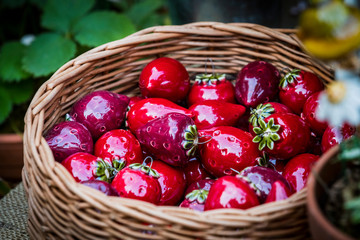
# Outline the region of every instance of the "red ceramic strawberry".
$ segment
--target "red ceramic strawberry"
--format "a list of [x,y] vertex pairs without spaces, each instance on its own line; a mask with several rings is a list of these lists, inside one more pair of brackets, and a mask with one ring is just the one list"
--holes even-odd
[[304,105],[307,99],[313,94],[324,89],[324,85],[320,79],[314,73],[298,69],[294,69],[286,74],[280,81],[280,86],[279,84],[280,90],[279,95],[280,101],[291,109],[295,113],[299,115],[301,114]]
[[67,169],[77,182],[85,181],[90,180],[100,180],[110,182],[118,171],[109,162],[102,159],[91,154],[79,152],[71,155],[60,163]]
[[175,205],[180,202],[183,196],[186,189],[186,181],[184,172],[181,169],[172,167],[169,165],[159,160],[154,160],[151,167],[159,174],[158,181],[160,184],[162,191],[161,197],[158,205]]
[[111,184],[114,189],[118,192],[120,197],[136,199],[156,204],[158,204],[161,198],[161,187],[158,181],[159,174],[144,162],[147,162],[144,160],[143,164],[135,163],[130,165],[118,172]]
[[178,60],[171,58],[166,57],[162,57],[154,60],[147,64],[143,69],[140,75],[139,82],[139,86],[141,93],[144,97],[151,98],[164,98],[174,102],[178,103],[185,99],[188,92],[190,88],[190,82],[189,75],[186,69]]
[[194,115],[194,121],[196,125],[199,130],[219,126],[236,126],[240,118],[246,110],[244,106],[237,104],[212,100],[207,100],[209,101],[204,101],[200,103],[193,104],[189,109]]
[[328,150],[332,147],[340,143],[354,135],[356,131],[356,128],[349,125],[349,124],[345,124],[341,127],[330,127],[329,125],[322,136],[321,142],[321,146],[322,152],[326,152]]
[[269,194],[273,183],[277,181],[280,181],[286,185],[288,189],[292,189],[290,185],[284,177],[276,171],[272,169],[264,167],[258,166],[252,166],[246,168],[239,173],[239,176],[244,177],[245,177],[247,181],[251,183],[251,186],[255,185],[254,186],[258,193],[260,203],[264,203],[265,202],[268,195]]
[[102,192],[106,195],[109,196],[119,196],[119,195],[116,190],[112,187],[110,183],[104,181],[98,180],[89,180],[85,181],[82,181],[81,184],[85,185]]
[[271,115],[263,120],[259,118],[259,127],[254,127],[253,130],[256,135],[253,139],[253,143],[258,143],[259,150],[263,150],[273,157],[280,159],[288,159],[298,154],[303,153],[307,150],[308,144],[310,140],[310,130],[306,123],[298,116],[294,114],[290,113],[276,113]]
[[276,67],[269,63],[264,61],[255,61],[248,64],[241,69],[237,77],[235,89],[236,91],[236,98],[239,103],[247,107],[255,107],[261,103],[272,101],[277,97],[278,91],[278,87],[280,80],[280,74]]
[[219,126],[205,132],[205,136],[211,134],[210,141],[201,145],[200,152],[201,160],[205,169],[210,173],[216,177],[219,177],[227,175],[234,175],[237,173],[232,170],[240,171],[247,167],[256,165],[261,155],[257,147],[257,144],[253,143],[251,134],[234,127],[226,126]]
[[108,131],[121,127],[124,121],[125,117],[126,110],[130,99],[126,96],[108,91],[96,91],[86,95],[76,102],[73,106],[69,114],[72,119],[85,125],[91,133],[94,140],[98,139],[101,135]]
[[142,150],[138,141],[135,137],[130,131],[122,129],[115,129],[107,132],[98,139],[95,144],[94,151],[94,155],[99,157],[103,159],[107,159],[115,165],[117,165],[119,170],[128,165],[134,163],[141,163],[143,160]]
[[245,180],[240,178],[236,176],[224,176],[217,179],[212,186],[208,194],[205,204],[205,211],[213,209],[228,208],[247,209],[256,206],[260,204],[257,196],[255,192]]
[[93,140],[91,134],[87,128],[82,124],[77,122],[71,121],[65,121],[54,125],[45,135],[44,137],[49,146],[53,153],[54,157],[56,161],[60,162],[69,156],[77,152],[93,153]]
[[303,112],[301,113],[301,117],[306,121],[317,136],[321,137],[325,130],[328,126],[329,125],[325,122],[318,120],[316,116],[316,109],[320,107],[319,104],[319,95],[323,92],[321,91],[322,92],[317,92],[311,95],[306,101],[303,108]]
[[201,74],[196,76],[195,82],[190,89],[187,99],[188,106],[194,105],[193,104],[208,100],[212,100],[223,101],[231,103],[236,103],[235,96],[235,89],[232,83],[226,79],[225,74],[220,74],[215,73],[211,74]]
[[143,148],[157,159],[161,160],[173,166],[182,166],[186,165],[190,158],[195,155],[198,143],[198,136],[197,129],[193,120],[188,116],[178,113],[169,113],[161,117],[154,119],[136,130],[136,136]]
[[206,199],[207,199],[208,193],[215,180],[211,179],[203,179],[196,182],[193,182],[187,189],[185,193],[185,198],[181,203],[179,206],[180,207],[193,209],[199,211],[204,211]]
[[284,200],[291,196],[293,193],[288,186],[288,185],[281,181],[275,181],[272,185],[269,193],[267,196],[265,203],[273,202],[277,201]]
[[200,159],[200,157],[196,155],[188,160],[190,161],[183,167],[188,187],[191,183],[201,180],[201,179],[210,178],[211,176],[205,169],[202,165]]
[[128,110],[136,103],[141,100],[146,99],[142,96],[133,96],[129,98]]
[[295,192],[299,191],[305,187],[307,182],[308,176],[310,174],[313,164],[318,160],[319,156],[307,153],[303,153],[305,154],[300,154],[289,160],[284,169],[283,174],[285,178],[290,184]]
[[191,111],[176,104],[168,100],[161,98],[150,98],[144,99],[139,101],[135,103],[127,113],[126,122],[127,126],[133,134],[138,128],[143,126],[151,120],[152,120],[173,112],[184,114],[192,117]]

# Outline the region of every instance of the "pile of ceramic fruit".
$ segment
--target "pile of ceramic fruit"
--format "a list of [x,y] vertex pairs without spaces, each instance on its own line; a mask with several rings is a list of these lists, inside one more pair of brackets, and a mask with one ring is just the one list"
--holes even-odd
[[108,195],[141,200],[158,205],[171,205],[190,208],[200,211],[222,208],[234,208],[245,209],[268,202],[282,200],[305,187],[311,167],[321,154],[332,146],[354,134],[355,128],[348,125],[331,128],[326,123],[317,120],[318,97],[324,89],[322,81],[312,73],[296,69],[290,70],[281,74],[272,64],[264,61],[254,61],[243,67],[238,74],[235,81],[228,80],[224,74],[209,73],[196,75],[194,83],[191,84],[187,70],[180,62],[171,58],[163,57],[154,60],[144,67],[139,78],[140,96],[130,97],[108,91],[97,91],[89,93],[76,102],[68,114],[66,120],[55,125],[45,134],[45,138],[53,152],[55,160],[59,162],[69,171],[76,181],[99,190]]

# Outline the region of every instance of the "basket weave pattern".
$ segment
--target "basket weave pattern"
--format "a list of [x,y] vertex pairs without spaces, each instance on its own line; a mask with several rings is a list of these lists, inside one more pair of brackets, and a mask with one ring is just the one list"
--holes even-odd
[[62,120],[74,102],[89,92],[96,90],[109,90],[131,96],[139,94],[138,78],[143,67],[153,59],[164,56],[175,58],[184,64],[191,76],[197,73],[204,73],[207,64],[207,71],[226,73],[233,77],[246,64],[255,60],[265,60],[275,65],[279,70],[287,68],[298,68],[316,73],[325,83],[332,80],[332,70],[304,53],[294,31],[285,29],[272,29],[254,24],[236,23],[228,24],[213,22],[199,22],[180,26],[162,26],[145,29],[123,39],[102,45],[87,52],[63,65],[52,77],[39,88],[28,109],[25,119],[24,144],[24,162],[23,179],[29,205],[28,232],[33,239],[200,239],[281,238],[302,239],[308,235],[308,230],[305,205],[306,188],[284,201],[262,205],[247,210],[229,209],[222,209],[204,212],[196,212],[185,208],[157,206],[142,201],[113,197],[108,197],[90,188],[77,183],[62,165],[54,161],[53,155],[43,136],[49,127]]

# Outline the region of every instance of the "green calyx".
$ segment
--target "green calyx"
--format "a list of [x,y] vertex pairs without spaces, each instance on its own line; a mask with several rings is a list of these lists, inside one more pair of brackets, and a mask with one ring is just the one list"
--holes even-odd
[[126,165],[126,160],[118,158],[114,158],[112,162],[113,168],[118,171],[122,170]]
[[197,125],[189,125],[186,129],[184,135],[184,139],[182,143],[182,147],[186,150],[186,155],[189,156],[194,156],[198,145],[198,132],[196,126]]
[[190,202],[196,201],[201,204],[204,203],[207,198],[208,194],[209,191],[204,189],[196,189],[189,193],[185,196]]
[[199,84],[210,85],[215,85],[220,81],[224,79],[225,79],[226,75],[224,74],[214,73],[210,73],[212,74],[202,74],[196,75],[195,82]]
[[297,69],[295,69],[285,75],[282,79],[281,77],[280,84],[279,83],[280,87],[280,88],[285,89],[289,84],[293,84],[294,82],[297,78],[298,77],[301,70]]
[[241,179],[247,183],[248,183],[248,184],[254,191],[259,198],[261,195],[261,193],[259,189],[254,182],[250,180],[247,176],[242,175],[242,174],[246,168],[241,172],[241,173],[236,175],[237,178]]
[[130,164],[129,167],[130,168],[132,169],[141,171],[148,175],[149,175],[155,178],[159,178],[160,177],[159,173],[155,170],[150,167],[152,166],[147,166],[146,164],[142,163],[143,164],[139,163],[133,163],[135,164]]
[[267,147],[271,150],[274,148],[274,142],[280,140],[280,136],[277,132],[279,131],[280,127],[280,125],[278,125],[274,124],[274,119],[272,118],[271,117],[267,123],[262,119],[259,119],[259,127],[254,127],[253,130],[256,135],[253,139],[252,141],[259,144],[257,149],[261,150]]
[[93,174],[96,178],[96,179],[108,182],[110,183],[115,176],[118,172],[111,164],[107,162],[102,159],[99,159],[96,163],[97,165],[95,169]]
[[259,119],[263,119],[271,115],[275,110],[270,103],[266,104],[259,104],[256,108],[252,109],[251,108],[249,120],[250,124],[252,124],[253,127],[257,127],[259,125],[258,122]]

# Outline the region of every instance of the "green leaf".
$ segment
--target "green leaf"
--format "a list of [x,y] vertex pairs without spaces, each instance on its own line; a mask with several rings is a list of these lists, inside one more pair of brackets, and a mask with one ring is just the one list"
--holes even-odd
[[81,19],[74,27],[75,34],[75,38],[80,44],[92,47],[98,46],[108,42],[120,39],[136,31],[133,24],[127,16],[110,11],[98,11],[90,14]]
[[1,3],[2,7],[15,8],[21,7],[25,2],[25,0],[2,0]]
[[160,0],[143,0],[145,1],[140,1],[135,4],[133,4],[126,14],[134,23],[135,25],[140,26],[147,22],[144,20],[155,20],[151,18],[151,16],[155,16],[157,15],[153,13],[162,6],[163,6],[163,2]]
[[25,69],[33,74],[37,77],[42,76],[46,76],[54,72],[65,63],[71,59],[75,54],[76,50],[76,46],[74,42],[58,34],[54,33],[45,33],[38,36],[26,50],[25,52],[25,56],[23,60],[23,65]]
[[12,110],[12,103],[10,95],[8,91],[1,85],[0,86],[0,124],[4,122],[7,119],[10,114]]
[[7,82],[19,81],[28,77],[29,77],[29,73],[25,72],[22,68],[22,64],[21,62],[24,55],[24,53],[26,46],[22,45],[21,43],[16,41],[15,41],[4,43],[0,50],[0,78]]
[[33,79],[28,79],[24,81],[22,81],[19,83],[6,84],[4,85],[6,88],[10,96],[13,103],[15,104],[19,104],[24,103],[29,100],[32,96],[34,92],[34,83]]
[[41,19],[41,24],[42,26],[51,30],[59,31],[65,33],[71,32],[71,27],[82,17],[94,6],[95,2],[94,0],[49,0],[44,8],[44,12]]

